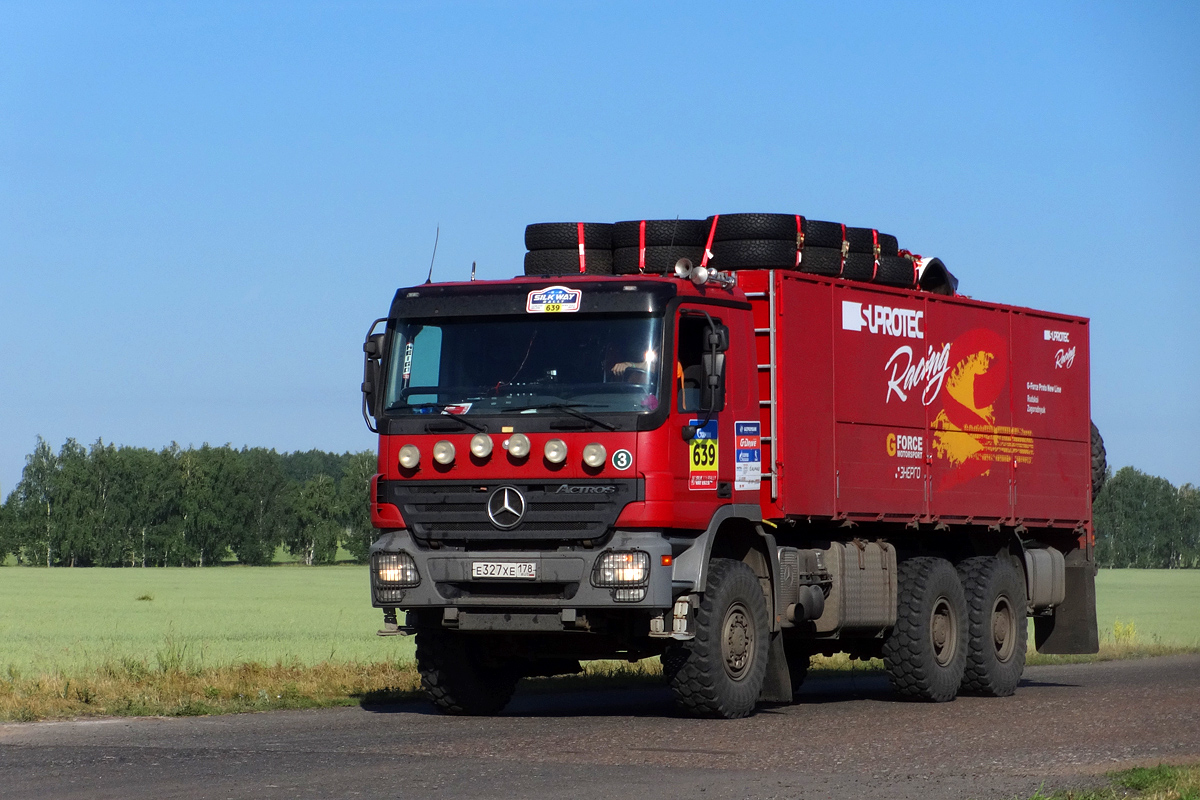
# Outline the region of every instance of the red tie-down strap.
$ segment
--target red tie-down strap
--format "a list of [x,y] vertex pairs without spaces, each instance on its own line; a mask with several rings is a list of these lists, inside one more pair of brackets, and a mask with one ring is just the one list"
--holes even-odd
[[577,222],[577,234],[579,261],[579,271],[581,274],[586,273],[586,253],[584,227],[584,222]]
[[849,245],[846,235],[846,227],[844,223],[841,223],[841,233],[842,241],[840,253],[840,263],[838,277],[842,277],[844,273],[844,267]]
[[872,229],[873,243],[873,254],[874,260],[872,281],[874,281],[878,274],[879,267],[880,247],[878,240],[878,234],[876,229]]
[[897,255],[909,259],[913,266],[913,271],[914,275],[913,286],[918,286],[920,274],[919,271],[919,265],[923,257],[908,250],[904,249],[900,249]]
[[712,256],[711,250],[715,234],[715,230],[719,220],[719,215],[714,215],[713,220],[707,239],[705,249],[700,266],[706,266],[708,261]]
[[646,221],[641,219],[639,227],[639,272],[644,274],[645,266],[645,256],[646,246],[645,241]]
[[799,268],[802,258],[802,253],[804,245],[804,230],[803,232],[804,218],[800,215],[795,215],[796,223],[796,259],[795,266]]

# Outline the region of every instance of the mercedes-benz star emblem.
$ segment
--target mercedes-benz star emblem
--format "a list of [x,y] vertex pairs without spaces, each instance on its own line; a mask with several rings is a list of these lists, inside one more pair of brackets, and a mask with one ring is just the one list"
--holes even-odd
[[493,525],[501,529],[511,529],[518,525],[522,520],[526,510],[526,503],[525,499],[519,490],[511,486],[502,486],[493,491],[488,500],[487,505],[488,515]]

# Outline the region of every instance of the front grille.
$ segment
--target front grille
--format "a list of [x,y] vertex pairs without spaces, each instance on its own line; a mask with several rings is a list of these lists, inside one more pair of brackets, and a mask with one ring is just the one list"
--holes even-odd
[[[628,479],[615,481],[578,481],[487,483],[452,481],[379,481],[381,501],[397,505],[414,538],[423,543],[450,544],[524,543],[540,547],[555,541],[572,543],[602,540],[608,535],[621,511],[630,502],[641,499],[641,481]],[[487,504],[493,493],[502,486],[517,488],[525,499],[525,514],[519,523],[507,530],[494,525],[488,515]],[[612,492],[571,494],[562,487],[578,491],[579,487],[611,488]]]

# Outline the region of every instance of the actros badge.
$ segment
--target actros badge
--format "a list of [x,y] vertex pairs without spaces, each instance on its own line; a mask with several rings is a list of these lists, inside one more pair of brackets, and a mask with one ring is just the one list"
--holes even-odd
[[520,523],[526,511],[526,500],[519,490],[511,486],[503,486],[493,491],[489,498],[487,504],[488,515],[493,525],[501,529],[511,529]]

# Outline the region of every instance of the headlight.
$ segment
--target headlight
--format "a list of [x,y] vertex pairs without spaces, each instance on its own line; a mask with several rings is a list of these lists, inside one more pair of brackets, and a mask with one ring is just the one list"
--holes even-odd
[[593,443],[586,446],[583,451],[583,460],[586,465],[593,468],[599,468],[603,466],[607,458],[606,450],[603,445],[597,443]]
[[477,458],[482,459],[487,458],[491,453],[493,449],[493,442],[490,436],[484,433],[477,433],[472,438],[470,444],[470,450],[472,455]]
[[372,588],[375,600],[379,602],[400,602],[403,598],[405,589],[419,585],[421,579],[413,559],[408,553],[397,553],[377,552],[372,557]]
[[650,561],[649,554],[642,551],[611,551],[605,553],[597,560],[592,577],[592,584],[597,587],[642,587],[647,585],[649,581]]
[[511,435],[506,444],[507,451],[513,458],[524,458],[529,454],[531,447],[531,443],[528,437],[523,434],[518,433]]
[[420,460],[420,451],[415,445],[407,444],[400,448],[398,461],[400,466],[405,469],[412,469],[416,467]]
[[544,448],[544,455],[547,461],[556,464],[563,463],[567,456],[567,445],[560,439],[552,439],[547,442]]
[[436,443],[433,448],[433,457],[436,462],[443,465],[451,464],[455,458],[455,449],[454,444],[447,440],[443,440]]

